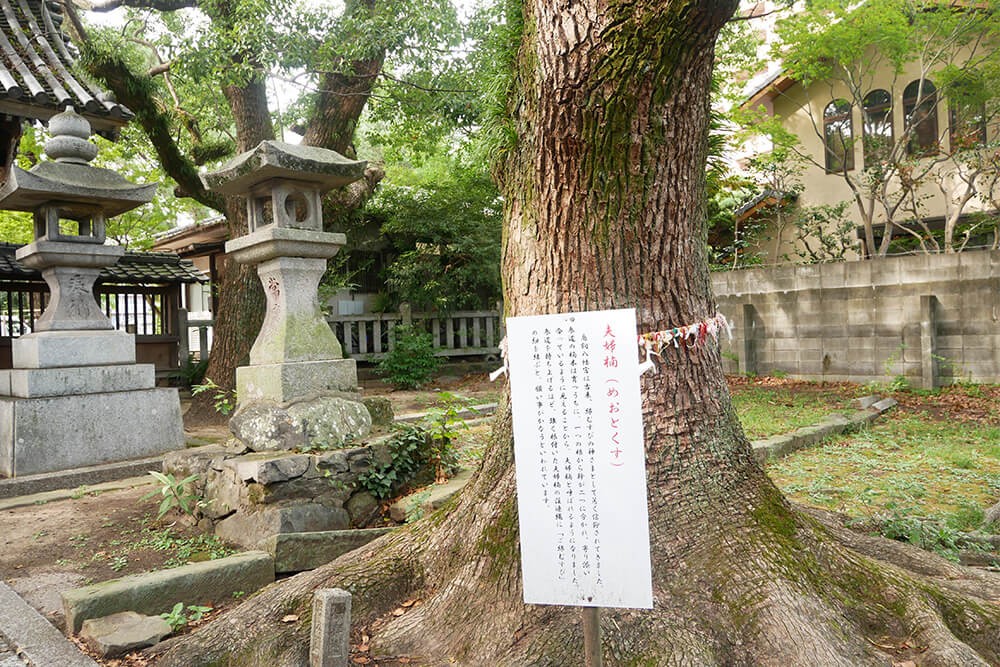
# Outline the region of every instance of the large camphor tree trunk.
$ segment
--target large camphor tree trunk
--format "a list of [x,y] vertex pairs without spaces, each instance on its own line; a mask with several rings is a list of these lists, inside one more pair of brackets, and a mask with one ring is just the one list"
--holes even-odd
[[[958,567],[906,545],[852,534],[827,515],[791,508],[755,462],[731,406],[715,344],[667,351],[657,373],[642,377],[655,607],[652,611],[604,610],[602,625],[606,665],[887,665],[909,659],[926,666],[1000,664],[1000,578]],[[517,137],[503,167],[507,206],[504,265],[506,306],[509,316],[635,306],[642,332],[702,321],[716,313],[703,251],[703,178],[714,39],[737,2],[640,0],[630,2],[525,0],[523,33],[509,108]],[[368,627],[374,656],[411,656],[417,664],[580,666],[583,660],[579,610],[522,604],[510,412],[501,408],[480,470],[457,502],[324,567],[275,584],[217,620],[169,646],[159,665],[307,665],[311,591],[319,587],[343,586],[353,592],[354,622]],[[422,601],[399,616],[390,612],[407,596]],[[286,614],[298,615],[297,623],[281,623]]]

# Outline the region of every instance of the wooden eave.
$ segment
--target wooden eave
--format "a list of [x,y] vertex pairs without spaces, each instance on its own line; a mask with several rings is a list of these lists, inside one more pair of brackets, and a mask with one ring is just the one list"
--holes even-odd
[[779,73],[774,79],[766,83],[756,91],[739,106],[744,109],[753,109],[765,102],[772,100],[792,87],[797,81],[784,73]]

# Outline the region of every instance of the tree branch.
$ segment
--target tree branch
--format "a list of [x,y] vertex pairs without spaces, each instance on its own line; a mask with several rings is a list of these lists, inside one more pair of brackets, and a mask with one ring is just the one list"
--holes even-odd
[[146,76],[153,78],[161,74],[163,74],[169,71],[171,67],[171,63],[167,62],[161,62],[161,63],[151,68],[147,71]]
[[82,62],[89,73],[103,81],[115,95],[117,100],[136,113],[136,120],[143,128],[150,141],[165,172],[177,182],[179,190],[200,203],[221,212],[225,212],[225,200],[220,195],[207,191],[201,181],[197,168],[191,160],[183,154],[172,135],[169,116],[161,111],[156,99],[153,81],[150,77],[132,72],[124,61],[115,55],[98,53],[90,41],[82,41],[81,48],[84,56]]

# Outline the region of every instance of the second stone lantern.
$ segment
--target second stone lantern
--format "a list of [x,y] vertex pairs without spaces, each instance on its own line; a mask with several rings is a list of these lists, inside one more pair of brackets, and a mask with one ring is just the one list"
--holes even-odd
[[226,254],[238,263],[256,265],[267,299],[265,318],[250,354],[250,365],[236,369],[237,398],[240,408],[259,402],[287,403],[326,392],[353,392],[357,390],[356,361],[343,358],[341,345],[321,313],[317,288],[329,260],[347,242],[344,234],[323,232],[321,197],[328,191],[363,178],[366,162],[348,159],[333,151],[266,140],[252,150],[238,156],[217,171],[202,176],[207,188],[225,194],[246,196],[250,233],[226,243]]

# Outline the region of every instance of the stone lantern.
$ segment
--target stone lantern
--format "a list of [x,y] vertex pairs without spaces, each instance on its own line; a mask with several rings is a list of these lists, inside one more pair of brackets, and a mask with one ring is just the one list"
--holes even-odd
[[250,233],[226,243],[227,256],[240,263],[256,265],[268,303],[262,327],[250,353],[250,365],[237,369],[237,398],[241,407],[260,401],[282,404],[325,392],[355,392],[358,384],[355,360],[343,359],[341,346],[321,312],[317,288],[329,260],[346,242],[344,234],[323,232],[321,198],[325,192],[363,178],[366,162],[348,159],[333,151],[266,140],[253,149],[233,159],[216,172],[202,176],[207,188],[226,194],[246,196]]
[[12,476],[70,468],[153,455],[184,446],[177,389],[156,389],[153,364],[136,364],[134,336],[115,329],[94,298],[93,287],[102,269],[116,264],[125,249],[104,245],[107,219],[151,201],[157,185],[134,185],[113,171],[90,166],[98,147],[89,141],[90,123],[70,108],[52,117],[48,125],[52,136],[43,149],[49,158],[27,171],[16,168],[0,190],[1,209],[32,212],[34,220],[34,242],[17,250],[16,257],[25,266],[39,270],[50,288],[50,298],[44,313],[34,321],[34,332],[12,340],[13,369],[0,372],[0,472]]

